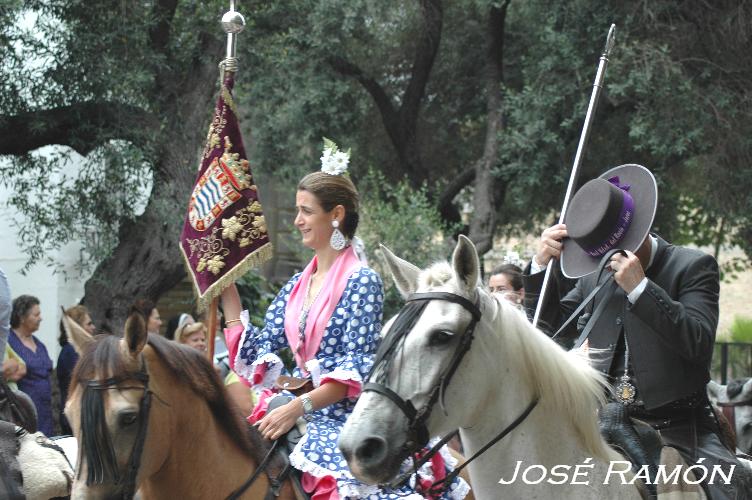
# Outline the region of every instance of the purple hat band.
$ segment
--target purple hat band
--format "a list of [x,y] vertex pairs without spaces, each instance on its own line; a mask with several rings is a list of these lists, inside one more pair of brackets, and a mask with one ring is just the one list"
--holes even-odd
[[622,190],[623,204],[615,225],[613,229],[605,239],[596,247],[583,249],[586,253],[592,257],[601,257],[616,246],[625,236],[631,224],[634,217],[634,200],[628,191],[632,187],[628,184],[620,184],[619,177],[615,175],[607,180]]

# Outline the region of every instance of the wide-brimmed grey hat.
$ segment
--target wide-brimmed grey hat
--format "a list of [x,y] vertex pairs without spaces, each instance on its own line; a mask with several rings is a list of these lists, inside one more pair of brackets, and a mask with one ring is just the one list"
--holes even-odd
[[653,224],[657,206],[657,183],[652,173],[645,167],[635,164],[626,164],[611,169],[582,186],[573,197],[567,210],[564,221],[567,227],[568,237],[563,242],[563,247],[560,261],[563,274],[567,277],[576,279],[595,271],[603,255],[612,249],[618,248],[635,252],[646,238]]

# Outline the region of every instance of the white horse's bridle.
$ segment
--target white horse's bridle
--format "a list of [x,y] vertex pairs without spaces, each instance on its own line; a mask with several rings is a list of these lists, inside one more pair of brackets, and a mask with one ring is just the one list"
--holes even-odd
[[[402,450],[410,457],[428,442],[430,436],[427,427],[427,421],[437,401],[444,407],[444,396],[446,388],[465,355],[470,349],[474,336],[475,327],[481,317],[481,312],[477,305],[466,298],[450,292],[429,292],[410,295],[392,327],[388,340],[384,348],[380,348],[373,366],[366,380],[363,391],[377,392],[394,402],[408,420],[407,438]],[[452,302],[460,305],[472,315],[472,319],[461,336],[460,340],[447,369],[430,390],[427,403],[417,410],[410,400],[405,400],[386,385],[390,362],[398,344],[412,329],[430,300],[440,300]],[[538,403],[536,397],[520,416],[461,466],[456,468],[442,480],[438,481],[431,486],[431,492],[436,488],[442,489],[452,482],[463,468],[514,429],[522,422]],[[457,432],[453,431],[413,464],[413,469],[399,476],[388,485],[395,488],[409,479],[412,473],[434,456],[445,443]],[[378,374],[378,381],[370,382],[371,376],[383,363],[384,367]]]

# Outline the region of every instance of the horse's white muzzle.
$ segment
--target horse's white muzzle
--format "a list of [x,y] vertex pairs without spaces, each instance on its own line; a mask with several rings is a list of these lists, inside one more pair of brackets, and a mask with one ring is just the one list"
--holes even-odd
[[407,437],[407,420],[397,408],[387,399],[375,393],[363,393],[340,434],[338,445],[354,477],[367,484],[387,483],[399,473],[400,465],[406,457],[402,455]]

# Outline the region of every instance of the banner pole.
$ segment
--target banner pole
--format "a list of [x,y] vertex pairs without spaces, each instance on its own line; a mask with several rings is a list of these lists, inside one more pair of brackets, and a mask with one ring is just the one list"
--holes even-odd
[[[609,56],[614,44],[615,24],[612,24],[609,30],[604,50],[600,58],[591,96],[571,172],[569,182],[558,222],[563,224],[570,199],[577,184],[584,150],[589,138],[591,127],[604,81],[606,69],[609,61]],[[537,327],[544,302],[553,267],[553,259],[550,259],[547,265],[532,324]]]
[[218,298],[214,298],[211,303],[207,313],[207,328],[208,332],[207,343],[207,353],[209,361],[213,363],[215,344],[216,332],[218,324]]

